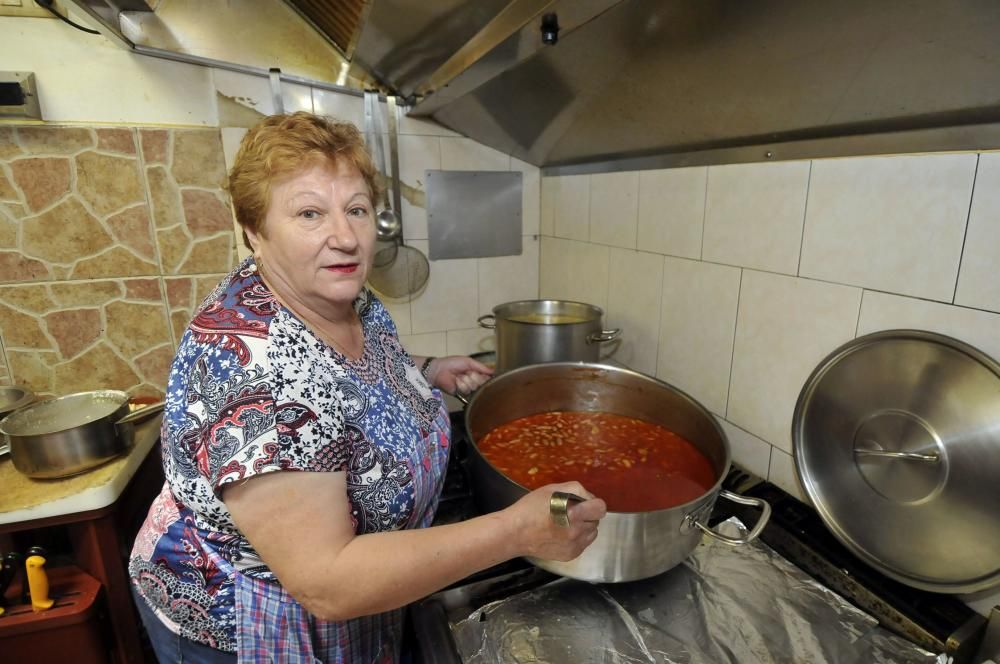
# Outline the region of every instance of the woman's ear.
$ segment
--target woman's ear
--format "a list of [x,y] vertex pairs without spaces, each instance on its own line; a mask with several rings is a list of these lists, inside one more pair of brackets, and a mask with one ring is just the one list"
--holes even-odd
[[243,234],[255,258],[258,254],[260,246],[260,237],[259,233],[248,227],[243,227]]

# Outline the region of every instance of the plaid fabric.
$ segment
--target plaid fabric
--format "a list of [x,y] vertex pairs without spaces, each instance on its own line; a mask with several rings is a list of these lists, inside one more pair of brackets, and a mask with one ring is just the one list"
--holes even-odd
[[399,654],[396,650],[402,630],[402,610],[340,622],[330,622],[315,619],[278,584],[237,574],[236,581],[236,610],[240,618],[237,628],[238,664],[254,664],[262,662],[277,664],[351,663],[366,662],[391,664],[399,660]]

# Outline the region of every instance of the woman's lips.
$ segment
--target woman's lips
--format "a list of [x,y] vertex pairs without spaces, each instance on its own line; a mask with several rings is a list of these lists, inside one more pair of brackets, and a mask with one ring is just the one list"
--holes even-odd
[[358,268],[359,264],[355,263],[351,263],[349,264],[340,264],[327,266],[325,269],[329,271],[340,273],[349,274],[355,272]]

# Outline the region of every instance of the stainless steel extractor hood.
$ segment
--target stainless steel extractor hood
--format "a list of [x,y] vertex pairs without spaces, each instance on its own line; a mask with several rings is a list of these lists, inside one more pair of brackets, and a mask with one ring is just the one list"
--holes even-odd
[[[426,116],[477,141],[557,173],[861,154],[1000,148],[1000,4],[994,0],[840,0],[831,3],[790,0],[342,0],[235,0],[219,5],[191,0],[150,0],[149,9],[120,12],[119,31],[135,47],[162,53],[211,44],[221,53],[233,34],[234,15],[244,27],[293,16],[312,32],[286,27],[281,40],[242,40],[235,59],[290,63],[304,72],[302,76],[352,87],[376,86],[409,99],[412,114]],[[115,4],[109,0],[70,0],[99,18],[98,6]],[[213,11],[220,29],[214,35],[208,28]],[[267,50],[266,57],[246,52],[248,46]]]
[[[353,56],[389,88],[418,98],[412,113],[429,116],[463,134],[555,173],[839,155],[991,148],[1000,147],[1000,7],[994,0],[840,0],[836,2],[803,2],[792,0],[591,0],[426,3],[420,0],[375,0]],[[546,14],[554,14],[562,28],[554,46],[542,43],[542,23]]]

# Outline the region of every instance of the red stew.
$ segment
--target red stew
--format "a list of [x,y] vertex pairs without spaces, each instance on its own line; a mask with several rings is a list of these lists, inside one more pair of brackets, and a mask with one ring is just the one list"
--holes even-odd
[[703,495],[714,485],[716,478],[712,463],[687,440],[662,427],[632,418],[603,412],[549,412],[516,419],[489,432],[477,446],[483,456],[510,479],[531,490],[555,482],[578,481],[590,492],[606,501],[609,511],[636,512],[663,509],[686,503]]

